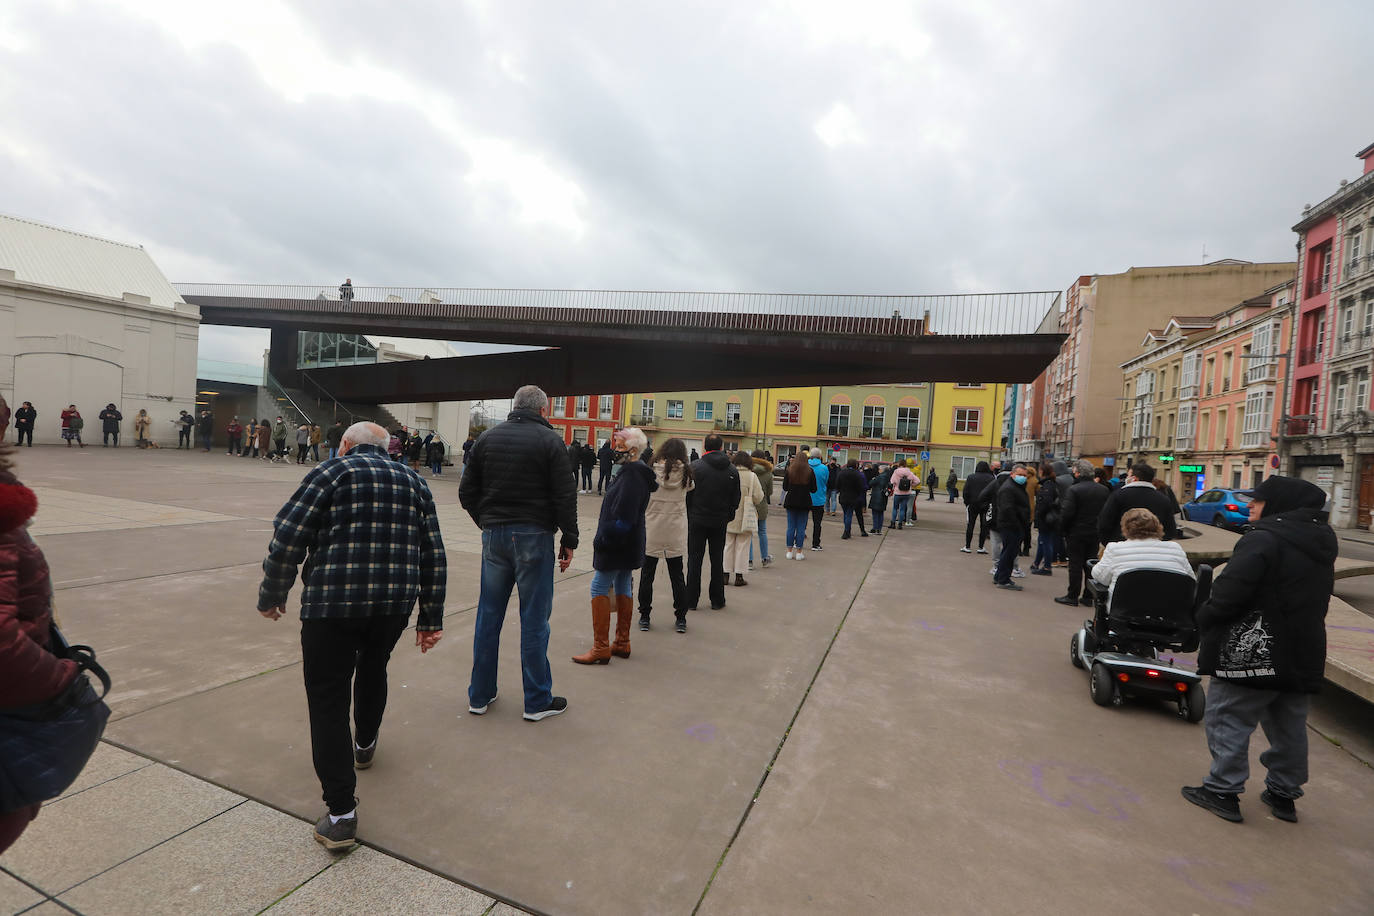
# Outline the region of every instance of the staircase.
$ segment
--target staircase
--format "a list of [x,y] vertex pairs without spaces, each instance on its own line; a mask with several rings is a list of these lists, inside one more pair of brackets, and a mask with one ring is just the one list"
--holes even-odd
[[267,417],[283,416],[290,425],[310,423],[326,428],[341,419],[346,427],[357,421],[369,421],[377,423],[389,431],[400,425],[396,417],[380,405],[343,402],[336,399],[304,373],[299,374],[308,388],[285,385],[269,372],[265,372],[263,385],[259,389],[258,405],[260,414]]

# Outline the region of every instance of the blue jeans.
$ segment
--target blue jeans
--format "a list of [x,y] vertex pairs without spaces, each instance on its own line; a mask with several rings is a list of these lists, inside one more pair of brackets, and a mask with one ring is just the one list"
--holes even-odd
[[872,530],[878,532],[882,531],[885,514],[885,510],[872,509]]
[[958,494],[957,488],[952,487],[947,490],[949,497],[949,503],[954,503]]
[[[848,537],[851,533],[851,526],[856,511],[854,507],[850,506],[841,506],[843,517],[843,534]],[[858,509],[860,530],[863,526],[862,509]]]
[[909,510],[912,499],[912,494],[907,493],[905,494],[894,494],[893,501],[893,518],[894,524],[900,525],[905,523],[908,519]]
[[628,569],[618,570],[594,570],[590,588],[591,597],[619,595],[632,596],[633,592],[632,570]]
[[836,507],[838,490],[828,490],[826,496],[825,505],[826,511],[834,513]]
[[803,549],[806,535],[806,527],[809,510],[787,508],[787,526],[786,543],[787,549]]
[[524,690],[524,710],[531,713],[546,710],[552,701],[552,676],[547,657],[553,590],[555,552],[552,532],[532,525],[505,525],[482,530],[483,553],[480,592],[474,635],[473,665],[469,694],[469,702],[476,707],[486,705],[497,692],[498,657],[500,637],[512,589],[518,587],[521,630],[520,651]]
[[1040,530],[1037,539],[1036,556],[1031,566],[1049,569],[1055,559],[1057,544],[1057,532]]
[[[766,507],[760,510],[757,522],[757,526],[758,542],[764,559],[771,559],[771,554],[769,553],[767,541],[767,530]],[[754,560],[754,552],[753,541],[751,538],[750,547],[750,563],[752,564]]]

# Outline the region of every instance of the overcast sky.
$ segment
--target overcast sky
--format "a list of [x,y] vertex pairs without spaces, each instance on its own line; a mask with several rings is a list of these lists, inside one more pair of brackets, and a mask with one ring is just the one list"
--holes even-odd
[[[1291,260],[1299,213],[1360,173],[1353,153],[1374,141],[1374,96],[1369,69],[1374,2],[1205,2],[808,2],[568,3],[340,0],[3,0],[0,24],[0,211],[145,245],[171,280],[372,285],[695,289],[843,293],[932,293],[1064,288],[1079,274],[1222,258]],[[205,329],[202,355],[231,359],[260,356],[262,335]]]

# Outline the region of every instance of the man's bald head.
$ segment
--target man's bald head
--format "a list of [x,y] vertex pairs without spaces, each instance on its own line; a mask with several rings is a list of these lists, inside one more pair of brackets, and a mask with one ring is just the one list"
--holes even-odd
[[339,451],[340,455],[346,454],[354,445],[371,445],[384,448],[389,444],[390,436],[381,426],[372,422],[362,421],[353,424],[345,430],[342,436]]

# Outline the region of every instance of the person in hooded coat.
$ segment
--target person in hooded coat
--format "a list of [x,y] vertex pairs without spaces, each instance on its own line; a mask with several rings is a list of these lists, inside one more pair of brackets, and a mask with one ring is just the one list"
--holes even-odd
[[646,554],[641,571],[638,604],[640,614],[639,627],[641,631],[649,631],[653,600],[653,586],[659,559],[665,562],[670,578],[677,633],[686,633],[687,601],[683,565],[688,536],[688,526],[686,506],[687,495],[695,486],[684,443],[679,438],[671,438],[662,444],[652,465],[657,487],[650,495],[646,513]]
[[1182,788],[1183,797],[1227,820],[1241,822],[1239,799],[1249,775],[1249,738],[1258,724],[1271,744],[1258,758],[1268,772],[1260,799],[1280,820],[1297,821],[1295,802],[1308,778],[1308,741],[1306,723],[1310,695],[1322,689],[1326,659],[1326,617],[1333,585],[1338,543],[1324,510],[1326,494],[1310,481],[1274,475],[1249,492],[1251,525],[1246,528],[1196,618],[1201,639],[1198,672],[1211,676],[1203,725],[1213,764],[1202,785]]
[[824,454],[820,448],[813,448],[810,452],[809,465],[812,469],[816,479],[817,487],[811,498],[812,541],[811,548],[814,552],[823,549],[821,543],[821,525],[824,514],[829,486],[830,473],[828,465],[824,462]]
[[868,491],[869,495],[868,506],[872,515],[871,528],[869,533],[882,537],[884,516],[891,493],[891,485],[890,480],[891,468],[878,466],[876,475],[870,483]]
[[987,518],[981,507],[981,498],[985,489],[993,483],[994,477],[987,461],[978,461],[974,472],[965,480],[962,494],[962,498],[966,511],[965,545],[961,548],[961,552],[968,553],[972,552],[972,541],[975,524],[979,527],[979,535],[977,553],[987,554],[988,525]]
[[716,611],[725,607],[724,556],[727,528],[741,500],[741,483],[739,474],[724,451],[721,437],[711,433],[704,440],[705,455],[690,465],[696,486],[687,496],[688,529],[687,596],[689,611],[697,608],[702,588],[702,564],[709,550],[711,568],[708,593],[711,608]]
[[[646,511],[651,495],[658,487],[653,470],[638,459],[648,440],[639,428],[629,427],[615,432],[612,437],[614,457],[622,466],[606,490],[593,543],[593,575],[590,587],[594,644],[587,653],[571,658],[574,662],[585,665],[609,663],[611,657],[630,658],[630,628],[634,605],[632,572],[643,567],[646,554]],[[613,604],[616,617],[614,642],[609,641],[610,621]]]
[[[75,662],[59,658],[50,651],[50,624],[52,617],[52,587],[48,568],[42,552],[29,534],[27,523],[37,511],[37,496],[10,473],[13,454],[8,445],[0,445],[0,707],[11,708],[43,703],[63,693],[78,675]],[[9,847],[38,815],[41,805],[35,804],[0,813],[0,853]]]
[[839,472],[837,483],[838,501],[843,514],[843,533],[840,539],[849,539],[851,535],[851,527],[856,513],[858,517],[859,530],[862,537],[869,536],[864,524],[863,513],[864,501],[868,486],[866,479],[860,470],[857,459],[851,458]]

